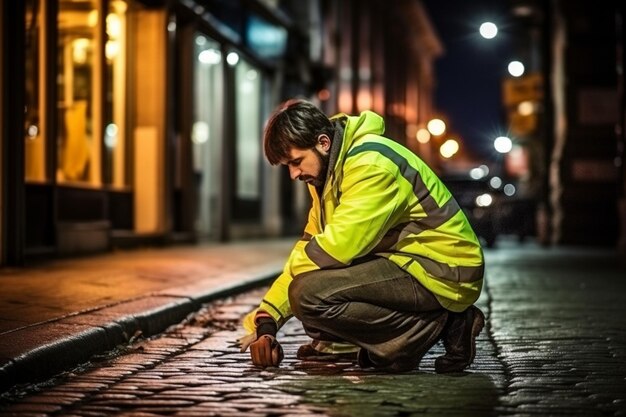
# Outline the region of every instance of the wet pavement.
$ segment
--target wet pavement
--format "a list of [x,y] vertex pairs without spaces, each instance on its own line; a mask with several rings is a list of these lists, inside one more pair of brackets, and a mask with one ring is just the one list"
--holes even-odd
[[[434,374],[433,361],[443,351],[439,346],[425,358],[419,372],[393,375],[361,370],[351,362],[330,363],[302,362],[294,358],[297,348],[308,341],[297,320],[290,321],[279,334],[285,353],[285,359],[280,368],[258,369],[250,365],[248,353],[240,354],[233,343],[240,334],[239,319],[257,303],[263,291],[256,291],[239,297],[209,306],[186,322],[151,340],[140,341],[125,348],[118,356],[94,362],[37,388],[40,392],[23,398],[7,408],[4,413],[20,415],[43,413],[82,416],[138,414],[151,415],[210,416],[300,416],[315,415],[394,416],[437,411],[451,415],[489,415],[493,410],[505,381],[504,371],[486,334],[481,337],[476,369],[472,374],[445,377]],[[455,401],[448,401],[449,390],[455,391]]]
[[248,354],[240,354],[232,342],[242,334],[239,325],[241,317],[256,305],[263,289],[208,304],[185,321],[150,339],[138,339],[44,384],[23,386],[0,397],[0,416],[39,416],[43,415],[88,416],[130,415],[137,416],[410,416],[433,415],[456,416],[626,416],[626,272],[615,254],[608,250],[554,248],[546,250],[531,244],[507,245],[487,252],[488,266],[485,292],[477,304],[486,314],[488,321],[478,340],[476,361],[464,374],[440,375],[434,373],[434,359],[443,352],[439,344],[428,353],[417,371],[395,375],[361,370],[352,363],[319,363],[298,361],[294,356],[298,346],[308,341],[297,321],[292,319],[278,334],[285,351],[285,359],[280,368],[257,369],[250,364]]
[[123,251],[83,258],[52,261],[44,264],[16,269],[0,268],[0,393],[17,383],[26,383],[41,380],[88,360],[93,355],[105,352],[139,335],[146,337],[159,333],[201,307],[202,303],[226,296],[271,280],[281,271],[294,239],[283,239],[224,244],[171,247]]

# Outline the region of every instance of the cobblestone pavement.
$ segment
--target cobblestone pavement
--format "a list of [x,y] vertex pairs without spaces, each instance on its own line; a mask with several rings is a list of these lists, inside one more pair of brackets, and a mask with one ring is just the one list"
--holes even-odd
[[[199,416],[294,416],[321,415],[397,416],[444,411],[450,415],[488,415],[496,404],[505,379],[504,372],[486,335],[481,337],[475,373],[456,378],[434,375],[433,360],[443,351],[439,346],[423,360],[422,372],[402,375],[389,375],[362,371],[350,362],[324,364],[298,361],[295,357],[296,348],[308,341],[296,319],[291,321],[278,334],[286,354],[280,369],[261,370],[251,366],[248,353],[240,354],[232,342],[241,334],[238,325],[242,314],[254,307],[262,295],[261,290],[207,307],[183,325],[175,326],[161,336],[131,345],[119,356],[97,362],[59,378],[51,388],[43,386],[40,392],[26,397],[6,409],[5,413],[23,416],[27,415],[54,414],[85,416],[124,414]],[[448,401],[450,391],[456,392],[454,401]]]
[[189,416],[410,416],[414,415],[481,416],[513,415],[610,416],[626,415],[626,352],[624,291],[626,287],[624,270],[618,268],[614,259],[603,252],[547,252],[532,248],[488,253],[489,267],[486,290],[477,305],[487,314],[488,324],[479,338],[476,360],[468,372],[455,375],[434,374],[433,361],[443,350],[439,344],[425,357],[418,371],[393,375],[361,370],[352,363],[318,363],[297,361],[294,356],[298,346],[308,341],[296,320],[290,321],[279,334],[286,356],[281,367],[261,370],[250,365],[248,353],[240,354],[232,343],[241,333],[239,322],[243,314],[256,305],[263,291],[258,290],[209,305],[185,322],[152,339],[138,340],[121,350],[41,385],[13,392],[1,399],[0,415],[25,417],[47,415],[80,416],[147,416],[166,415]]

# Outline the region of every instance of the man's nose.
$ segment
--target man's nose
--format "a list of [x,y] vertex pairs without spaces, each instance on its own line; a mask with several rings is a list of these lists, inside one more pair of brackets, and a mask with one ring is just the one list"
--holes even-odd
[[296,180],[301,174],[302,172],[299,168],[293,167],[290,166],[289,169],[290,172],[290,176],[292,180]]

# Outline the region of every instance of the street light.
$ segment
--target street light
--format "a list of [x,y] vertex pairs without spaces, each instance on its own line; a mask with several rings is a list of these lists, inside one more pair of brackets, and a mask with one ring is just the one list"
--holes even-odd
[[227,63],[231,66],[236,66],[239,61],[239,55],[235,52],[231,52],[227,55],[226,59]]
[[520,115],[525,116],[529,116],[533,114],[535,110],[535,106],[533,102],[528,100],[527,100],[520,102],[517,107],[517,110]]
[[421,128],[417,131],[416,136],[416,138],[419,143],[425,144],[429,142],[431,137],[431,133],[426,129],[425,128]]
[[494,23],[490,22],[485,22],[480,25],[479,31],[482,37],[486,39],[492,39],[497,35],[498,29],[496,25]]
[[511,151],[512,147],[512,143],[511,139],[505,136],[499,136],[501,137],[497,137],[494,141],[494,147],[496,151],[500,153],[505,154]]
[[511,76],[518,77],[524,74],[525,68],[523,64],[519,61],[511,61],[508,65],[508,70]]
[[470,170],[470,177],[473,179],[478,180],[482,178],[487,176],[489,173],[489,168],[485,165],[481,165],[481,166],[474,168]]
[[439,136],[443,134],[444,133],[446,129],[446,125],[444,121],[436,118],[431,120],[427,123],[427,128],[430,133],[435,136]]
[[448,139],[447,141],[442,144],[440,148],[440,152],[441,156],[447,159],[452,157],[452,156],[458,152],[459,148],[459,142],[454,139]]

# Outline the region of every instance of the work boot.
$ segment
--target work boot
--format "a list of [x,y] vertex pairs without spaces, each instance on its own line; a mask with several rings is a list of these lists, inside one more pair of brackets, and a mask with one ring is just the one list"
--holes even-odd
[[435,360],[435,369],[437,373],[443,373],[460,372],[467,368],[474,360],[476,351],[476,338],[484,327],[485,321],[484,315],[477,307],[472,305],[466,311],[459,313],[449,313],[449,317],[443,332],[442,338],[446,353]]
[[412,371],[418,367],[422,359],[425,355],[438,341],[447,322],[449,315],[447,311],[443,309],[420,314],[420,320],[417,324],[419,329],[419,337],[412,345],[411,351],[406,351],[392,360],[380,357],[364,349],[359,350],[357,361],[361,368],[374,368],[382,371],[396,373]]
[[310,343],[300,346],[297,352],[297,358],[301,360],[325,362],[339,362],[343,361],[354,362],[357,358],[358,347],[354,345],[346,343],[330,342],[316,340],[310,341]]

